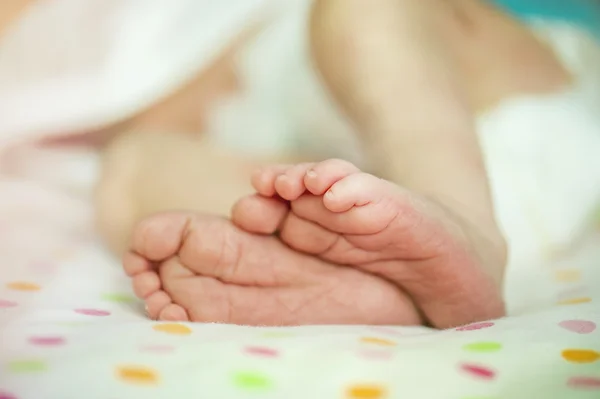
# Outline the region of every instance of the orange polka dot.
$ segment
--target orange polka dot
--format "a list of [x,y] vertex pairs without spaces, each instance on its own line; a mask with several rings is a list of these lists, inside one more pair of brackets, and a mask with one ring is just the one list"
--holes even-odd
[[562,269],[564,270],[560,270],[556,271],[554,276],[556,280],[560,282],[571,283],[577,282],[581,280],[581,271],[577,269]]
[[397,346],[396,342],[386,339],[374,337],[362,337],[361,340],[362,343],[372,344],[384,346]]
[[562,357],[566,360],[573,363],[592,363],[598,361],[600,358],[600,353],[593,350],[581,349],[568,349],[562,351]]
[[574,305],[579,304],[588,303],[592,301],[592,299],[588,297],[581,297],[577,298],[574,298],[570,299],[562,300],[558,302],[558,305]]
[[377,385],[365,384],[361,384],[357,385],[354,385],[348,388],[346,396],[349,399],[382,399],[386,397],[387,393],[385,389],[381,386]]
[[118,378],[128,383],[139,384],[153,384],[158,383],[159,377],[157,372],[149,368],[138,366],[119,366],[116,371]]
[[37,291],[41,290],[41,286],[37,284],[29,282],[17,281],[15,282],[11,282],[7,284],[7,288],[14,290],[21,291]]
[[152,327],[156,331],[174,335],[188,335],[192,333],[192,330],[188,327],[182,324],[172,323],[167,323],[163,324],[157,324]]

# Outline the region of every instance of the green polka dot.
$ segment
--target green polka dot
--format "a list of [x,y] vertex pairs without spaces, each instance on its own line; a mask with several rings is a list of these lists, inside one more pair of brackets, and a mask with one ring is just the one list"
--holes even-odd
[[251,372],[245,371],[235,373],[233,377],[233,383],[238,387],[242,389],[251,390],[266,390],[271,388],[272,384],[271,380],[263,374],[256,372]]
[[136,301],[136,298],[131,295],[126,294],[114,293],[109,293],[101,295],[101,298],[106,301],[118,303],[132,303]]
[[495,342],[474,342],[463,346],[463,349],[472,352],[487,353],[496,352],[502,349],[502,344]]
[[47,366],[43,361],[37,360],[19,360],[17,361],[13,361],[8,364],[8,370],[13,373],[30,373],[43,372],[47,370]]

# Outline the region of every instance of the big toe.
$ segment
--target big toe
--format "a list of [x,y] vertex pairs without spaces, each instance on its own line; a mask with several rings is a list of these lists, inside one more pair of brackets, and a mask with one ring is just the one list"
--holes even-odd
[[232,210],[232,220],[235,225],[244,230],[252,233],[269,235],[275,233],[282,223],[289,210],[289,206],[285,201],[272,197],[265,197],[258,195],[250,195],[239,200],[234,206]]
[[191,214],[183,212],[168,212],[159,214],[146,218],[135,227],[132,239],[132,251],[151,261],[157,262],[162,261],[176,254],[180,247],[191,219]]

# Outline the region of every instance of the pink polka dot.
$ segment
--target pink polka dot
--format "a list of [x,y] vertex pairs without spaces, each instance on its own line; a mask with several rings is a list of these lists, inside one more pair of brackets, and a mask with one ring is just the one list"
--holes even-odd
[[580,334],[587,334],[591,333],[596,330],[596,325],[594,322],[585,320],[566,320],[559,323],[559,326],[569,331]]
[[168,345],[160,345],[156,344],[158,345],[146,345],[141,347],[140,350],[145,352],[160,353],[170,353],[174,351],[176,349],[172,346]]
[[17,399],[17,397],[9,393],[4,392],[0,392],[0,399]]
[[493,370],[487,367],[479,365],[464,363],[460,367],[464,372],[474,377],[485,380],[493,380],[496,376],[496,372]]
[[59,346],[65,344],[65,340],[63,337],[55,336],[36,336],[38,337],[33,337],[29,338],[29,342],[34,345],[41,346]]
[[92,316],[97,316],[101,317],[102,316],[106,316],[110,315],[110,312],[104,310],[96,309],[87,309],[83,308],[85,309],[75,309],[75,312],[83,315]]
[[589,377],[582,376],[578,377],[573,377],[568,380],[567,385],[572,388],[576,389],[589,390],[600,390],[600,377]]
[[485,329],[489,328],[494,326],[495,324],[491,322],[485,322],[481,323],[477,323],[457,328],[456,331],[471,331]]
[[244,352],[251,355],[265,357],[277,357],[279,354],[277,350],[271,348],[265,347],[245,347]]
[[0,299],[0,308],[9,308],[18,306],[18,304],[16,302],[7,300]]

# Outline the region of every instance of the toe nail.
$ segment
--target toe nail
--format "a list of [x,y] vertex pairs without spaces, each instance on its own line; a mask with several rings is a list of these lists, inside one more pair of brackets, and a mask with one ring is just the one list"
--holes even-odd
[[311,169],[306,172],[306,177],[310,178],[314,178],[318,175],[317,174],[314,170]]
[[328,190],[325,195],[326,197],[330,198],[330,199],[335,197],[335,196],[332,190]]

